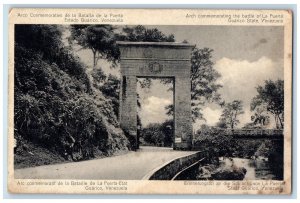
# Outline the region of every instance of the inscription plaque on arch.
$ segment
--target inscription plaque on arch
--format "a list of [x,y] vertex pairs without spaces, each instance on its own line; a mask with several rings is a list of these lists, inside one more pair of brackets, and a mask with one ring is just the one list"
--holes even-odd
[[120,48],[121,83],[120,106],[120,124],[122,128],[131,138],[133,148],[138,148],[137,125],[137,96],[136,89],[137,77],[172,77],[174,80],[174,128],[173,149],[190,149],[192,146],[192,131],[191,98],[190,81],[191,53],[194,46],[186,43],[154,42],[117,42]]

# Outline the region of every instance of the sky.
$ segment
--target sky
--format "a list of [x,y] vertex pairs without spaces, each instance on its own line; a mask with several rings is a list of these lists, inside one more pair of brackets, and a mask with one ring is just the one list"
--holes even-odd
[[[144,127],[151,123],[161,123],[168,119],[172,119],[172,117],[171,117],[166,114],[167,110],[166,111],[165,107],[171,104],[173,104],[173,91],[168,91],[169,88],[173,88],[173,83],[164,85],[161,84],[160,79],[152,79],[150,88],[141,88],[140,83],[137,84],[137,94],[138,92],[140,99],[141,107],[142,108],[138,109],[138,113],[141,119],[142,125]],[[141,80],[144,78],[140,78],[137,80]]]
[[[250,104],[253,97],[257,94],[256,87],[259,85],[263,85],[265,80],[272,79],[272,80],[283,79],[283,38],[283,27],[231,26],[152,26],[152,28],[156,27],[166,34],[174,34],[176,41],[181,42],[186,39],[190,44],[194,44],[199,48],[207,47],[214,50],[213,55],[214,68],[222,75],[218,81],[223,87],[220,91],[221,96],[226,102],[230,102],[234,100],[238,99],[243,101],[245,113],[240,116],[240,127],[251,121],[251,117]],[[215,125],[219,120],[222,110],[217,104],[207,104],[203,110],[205,121],[199,119],[194,125],[194,129],[198,129],[202,124]],[[163,89],[153,87],[152,91],[163,91]],[[165,101],[165,94],[161,92],[161,99]],[[157,114],[153,121],[157,120],[160,116]],[[168,97],[168,101],[172,102],[172,97]]]
[[[176,42],[181,42],[185,40],[199,48],[209,47],[215,51],[212,54],[213,57],[214,67],[221,75],[218,81],[224,87],[219,91],[223,99],[228,102],[238,99],[243,101],[245,113],[240,116],[240,127],[249,122],[251,117],[250,106],[251,100],[257,93],[255,88],[259,85],[263,85],[265,80],[271,79],[272,80],[283,79],[283,38],[283,27],[261,26],[194,26],[189,25],[185,26],[146,26],[149,28],[157,28],[165,34],[174,34]],[[150,89],[138,92],[142,98],[142,108],[140,114],[143,126],[155,122],[162,122],[168,118],[165,114],[164,106],[173,103],[173,93],[167,91],[168,87],[166,87],[157,81],[155,81]],[[222,110],[217,104],[208,104],[202,108],[206,121],[198,120],[194,125],[194,129],[198,129],[202,124],[215,125],[218,121]],[[80,50],[78,54],[82,61],[92,67],[92,54],[90,50]],[[108,63],[101,61],[99,63],[104,71],[115,75],[119,75],[119,68],[111,69]]]

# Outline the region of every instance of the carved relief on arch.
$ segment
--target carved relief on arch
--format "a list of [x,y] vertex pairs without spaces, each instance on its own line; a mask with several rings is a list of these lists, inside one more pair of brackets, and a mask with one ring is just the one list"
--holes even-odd
[[148,66],[151,73],[161,73],[163,70],[163,65],[157,62],[150,62]]

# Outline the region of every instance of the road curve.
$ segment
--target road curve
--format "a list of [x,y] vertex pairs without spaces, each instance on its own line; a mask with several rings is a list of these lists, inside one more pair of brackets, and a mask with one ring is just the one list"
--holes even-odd
[[190,155],[196,153],[195,151],[175,151],[171,148],[153,147],[142,147],[136,152],[129,152],[125,154],[117,156],[91,160],[78,162],[50,165],[21,169],[16,169],[14,175],[16,179],[86,179],[86,180],[90,179],[99,180],[108,179],[112,180],[116,179],[131,180],[140,180],[152,171],[177,158]]

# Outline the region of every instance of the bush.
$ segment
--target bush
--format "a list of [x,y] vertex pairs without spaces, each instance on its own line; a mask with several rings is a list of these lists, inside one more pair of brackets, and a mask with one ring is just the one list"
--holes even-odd
[[233,140],[232,136],[224,135],[224,132],[223,134],[224,129],[218,128],[217,127],[201,126],[203,127],[199,130],[197,132],[194,136],[194,147],[195,149],[204,150],[209,150],[213,155],[218,157],[223,156],[231,156],[234,152],[234,147]]
[[205,150],[209,150],[215,153],[218,157],[223,156],[237,157],[244,158],[249,158],[254,155],[268,157],[270,152],[273,151],[269,148],[272,148],[272,141],[252,140],[235,139],[231,136],[223,134],[224,129],[216,127],[211,127],[204,125],[197,132],[194,136],[195,137],[194,144],[195,149]]
[[173,120],[168,120],[161,124],[157,123],[155,123],[149,124],[147,127],[143,128],[141,132],[141,136],[143,139],[145,143],[142,144],[147,145],[160,146],[167,147],[171,147],[173,142],[174,133]]

